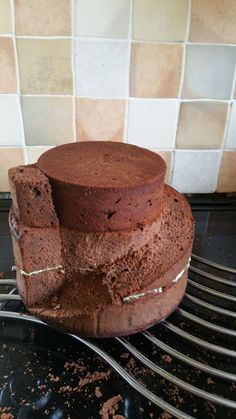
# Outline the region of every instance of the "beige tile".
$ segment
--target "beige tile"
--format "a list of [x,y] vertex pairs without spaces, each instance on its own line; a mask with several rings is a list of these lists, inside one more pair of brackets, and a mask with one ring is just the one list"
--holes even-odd
[[228,106],[226,103],[208,102],[186,102],[181,105],[178,129],[177,134],[177,148],[194,149],[215,149],[219,148],[223,139],[227,115]]
[[17,38],[17,43],[21,88],[21,92],[24,94],[71,94],[73,89],[71,59],[71,41],[68,39],[21,39]]
[[100,99],[78,98],[76,100],[76,115],[77,137],[78,141],[97,140],[124,141],[124,131],[125,109],[126,104],[124,99]]
[[187,23],[188,7],[188,0],[134,0],[133,9],[133,38],[139,40],[177,41],[181,41],[185,39],[185,35]]
[[11,5],[10,0],[1,0],[0,3],[0,33],[12,33],[13,29],[12,20]]
[[73,141],[73,101],[72,97],[51,97],[35,96],[33,97],[22,97],[22,109],[25,133],[26,143],[28,145],[57,145]]
[[12,38],[0,37],[0,93],[16,93],[16,67],[13,46]]
[[221,163],[220,171],[219,175],[218,182],[217,192],[236,192],[236,151],[224,151]]
[[54,148],[51,146],[27,146],[27,149],[28,163],[31,164],[35,163],[42,154],[52,148]]
[[167,168],[166,167],[166,171],[165,180],[164,178],[165,183],[166,183],[170,184],[171,178],[172,169],[173,163],[173,152],[168,150],[152,150],[154,151],[161,156],[164,160],[166,164]]
[[194,42],[217,43],[236,43],[236,27],[235,23],[236,19],[236,0],[192,0],[191,21],[191,25],[190,40]]
[[17,35],[52,36],[62,35],[66,36],[71,34],[71,0],[42,0],[38,1],[34,0],[15,0],[15,10],[16,32]]
[[131,69],[130,92],[133,97],[165,98],[165,97],[174,98],[178,96],[181,73],[183,49],[181,45],[150,43],[134,43],[132,46]]
[[131,0],[75,0],[75,28],[77,36],[86,37],[96,37],[119,38],[128,38],[130,15],[130,4]]
[[18,165],[24,164],[24,161],[23,148],[22,148],[0,147],[0,166],[1,170],[0,183],[0,191],[3,192],[9,192],[8,173],[9,168],[14,167]]

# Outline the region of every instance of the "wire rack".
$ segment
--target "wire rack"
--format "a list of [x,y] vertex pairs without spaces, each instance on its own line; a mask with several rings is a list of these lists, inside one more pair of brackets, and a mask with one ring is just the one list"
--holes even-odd
[[[129,337],[118,337],[113,339],[114,343],[129,353],[143,366],[156,374],[157,378],[176,386],[184,393],[184,397],[191,396],[203,402],[206,401],[225,410],[227,417],[236,417],[236,269],[220,265],[193,254],[189,274],[188,287],[181,305],[167,320],[163,320],[160,325],[156,326],[149,330]],[[185,412],[170,399],[162,397],[144,385],[142,381],[127,371],[115,357],[107,349],[99,340],[93,341],[70,335],[98,355],[118,373],[132,388],[161,409],[178,418],[191,418],[197,416]],[[8,309],[9,302],[21,300],[17,292],[15,279],[0,279],[0,285],[11,286],[11,292],[0,294],[0,317],[5,318],[17,319],[23,321],[43,324],[40,320],[24,312],[12,311]],[[166,354],[180,364],[181,368],[171,370],[167,362],[166,367],[152,359],[153,348]],[[186,372],[187,368],[192,373],[188,376]]]

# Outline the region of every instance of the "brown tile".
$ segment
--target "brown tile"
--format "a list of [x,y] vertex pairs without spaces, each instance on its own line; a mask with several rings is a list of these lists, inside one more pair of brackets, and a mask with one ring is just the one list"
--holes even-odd
[[21,39],[17,38],[17,44],[21,89],[22,94],[71,94],[73,90],[73,86],[71,62],[71,41],[68,39]]
[[71,142],[74,140],[73,129],[73,101],[72,97],[64,97],[58,96],[54,97],[34,96],[30,97],[24,96],[21,101],[22,105],[22,111],[24,123],[26,143],[28,145],[59,145],[67,142]]
[[77,141],[97,140],[124,141],[124,130],[125,110],[126,102],[122,99],[100,99],[78,98],[76,100],[76,115],[77,137]]
[[187,23],[188,7],[188,0],[134,0],[133,7],[133,38],[139,40],[175,41],[181,41],[185,39],[185,35]]
[[8,173],[9,168],[19,165],[24,164],[24,159],[23,150],[22,148],[0,147],[0,166],[1,170],[0,183],[0,191],[3,192],[9,192]]
[[14,53],[13,46],[12,38],[0,37],[0,93],[16,93],[16,69]]
[[220,171],[218,181],[217,192],[236,192],[236,151],[224,151],[223,156],[221,162]]
[[215,149],[219,148],[223,139],[227,115],[228,106],[226,103],[208,102],[186,102],[181,105],[177,135],[177,148],[190,149]]
[[67,0],[42,0],[38,1],[34,0],[15,0],[15,10],[16,32],[17,35],[42,36],[65,36],[71,34],[71,1]]
[[236,27],[235,23],[236,19],[236,4],[235,0],[192,0],[191,21],[190,41],[208,43],[236,43]]
[[173,152],[168,150],[152,150],[154,151],[161,156],[164,160],[166,164],[167,168],[166,167],[166,171],[165,180],[164,178],[165,183],[166,183],[170,184],[171,178],[172,169],[173,163]]
[[0,3],[0,33],[12,33],[13,29],[12,20],[11,5],[10,0],[1,0]]
[[131,69],[130,92],[131,96],[136,97],[164,98],[169,97],[174,98],[178,96],[181,73],[183,49],[181,45],[150,43],[135,43],[132,45],[131,64]]
[[217,192],[236,192],[236,151],[224,151],[221,163],[220,171],[219,175],[218,182]]

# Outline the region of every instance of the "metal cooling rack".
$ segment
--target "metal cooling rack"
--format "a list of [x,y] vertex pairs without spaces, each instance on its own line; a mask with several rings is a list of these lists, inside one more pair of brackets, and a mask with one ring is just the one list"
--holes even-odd
[[[206,401],[226,412],[226,417],[236,417],[236,269],[220,265],[193,254],[189,274],[189,280],[187,290],[180,306],[167,320],[145,332],[128,337],[117,337],[109,341],[109,346],[113,342],[130,355],[141,365],[156,375],[156,380],[162,380],[178,387],[185,397],[197,398],[202,403]],[[92,341],[73,335],[69,335],[93,351],[111,366],[130,386],[157,406],[175,417],[183,419],[188,418],[199,417],[198,415],[186,413],[171,398],[159,396],[134,375],[127,371],[109,350],[107,345],[101,340]],[[11,301],[20,301],[20,297],[17,292],[15,279],[0,279],[0,285],[6,285],[12,288],[10,292],[0,294],[0,317],[13,319],[42,324],[40,320],[23,312],[9,311],[8,306]],[[181,365],[185,375],[181,374],[181,368],[171,370],[168,363],[164,365],[152,359],[153,348]],[[191,371],[188,377],[187,370]],[[210,385],[205,385],[205,381]]]

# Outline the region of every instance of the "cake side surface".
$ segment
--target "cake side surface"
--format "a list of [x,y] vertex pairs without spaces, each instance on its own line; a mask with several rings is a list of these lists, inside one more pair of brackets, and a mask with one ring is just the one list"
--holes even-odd
[[132,230],[145,223],[149,223],[155,219],[160,211],[164,177],[166,168],[165,164],[161,157],[155,153],[127,144],[100,141],[94,142],[80,142],[56,147],[48,151],[41,156],[37,163],[38,168],[49,178],[53,193],[53,198],[59,219],[62,226],[88,232],[92,231],[109,231]]
[[[145,245],[141,248],[111,263],[92,269],[80,269],[78,265],[73,271],[73,266],[69,266],[65,269],[66,277],[64,284],[57,293],[37,306],[28,307],[31,312],[51,324],[68,331],[73,331],[83,336],[108,337],[126,333],[133,333],[154,324],[171,313],[181,300],[186,286],[188,268],[192,245],[193,231],[193,221],[191,212],[185,198],[169,187],[165,185],[164,199],[167,205],[165,206],[161,216],[161,224],[155,233],[149,236]],[[172,228],[168,225],[173,222]]]
[[18,166],[9,170],[9,181],[13,207],[16,214],[26,225],[38,227],[45,227],[58,225],[58,220],[52,199],[51,186],[46,176],[37,168],[33,165],[26,166]]

